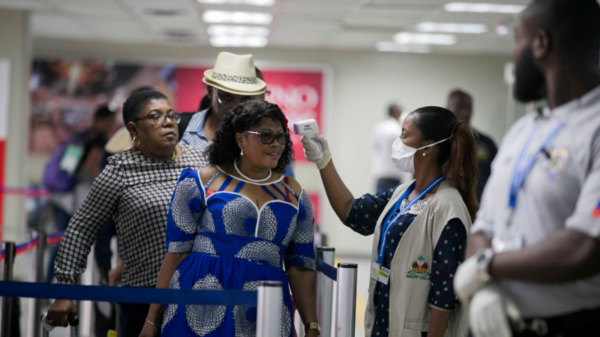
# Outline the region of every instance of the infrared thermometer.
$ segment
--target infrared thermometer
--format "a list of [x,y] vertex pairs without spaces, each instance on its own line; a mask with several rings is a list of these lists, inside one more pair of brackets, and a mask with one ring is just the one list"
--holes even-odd
[[[305,136],[311,140],[318,148],[322,156],[323,151],[322,148],[321,143],[317,141],[314,137],[319,134],[319,128],[317,123],[315,119],[307,119],[309,120],[304,120],[294,123],[294,131],[297,135],[301,135]],[[318,159],[319,161],[322,157]]]

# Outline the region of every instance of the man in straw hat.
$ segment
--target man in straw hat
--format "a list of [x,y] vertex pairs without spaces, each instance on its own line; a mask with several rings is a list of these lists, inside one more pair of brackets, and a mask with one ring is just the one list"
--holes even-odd
[[213,140],[215,132],[221,124],[222,117],[229,111],[241,103],[250,100],[264,100],[264,94],[266,90],[266,83],[257,76],[252,55],[237,55],[227,52],[222,52],[218,55],[214,69],[205,70],[203,81],[207,86],[207,94],[212,103],[209,108],[194,115],[184,133],[180,143],[207,148]]

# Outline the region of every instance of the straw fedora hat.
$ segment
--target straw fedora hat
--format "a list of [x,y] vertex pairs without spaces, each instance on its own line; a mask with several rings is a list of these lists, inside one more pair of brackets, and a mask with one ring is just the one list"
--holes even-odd
[[218,89],[234,94],[246,96],[252,96],[262,94],[266,91],[266,84],[263,80],[259,79],[256,75],[253,57],[252,55],[237,55],[227,52],[222,52],[218,55],[214,69],[205,70],[204,75],[203,82]]

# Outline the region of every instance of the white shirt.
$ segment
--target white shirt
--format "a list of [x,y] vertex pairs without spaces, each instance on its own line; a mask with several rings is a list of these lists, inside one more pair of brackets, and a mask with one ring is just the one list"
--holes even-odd
[[[537,245],[563,229],[571,229],[596,239],[600,237],[600,150],[600,86],[579,98],[552,110],[545,108],[542,114],[534,113],[523,117],[509,130],[502,143],[497,156],[492,165],[492,173],[484,192],[480,209],[472,233],[482,232],[491,238],[502,236],[508,228],[507,219],[509,191],[513,168],[518,156],[531,133],[536,130],[522,164],[528,161],[559,123],[564,123],[565,127],[546,147],[551,159],[542,153],[537,156],[535,164],[519,192],[516,207],[510,225],[524,240],[524,248]],[[545,284],[503,280],[499,284],[516,299],[524,317],[550,317],[600,307],[600,275],[578,281],[559,284]]]
[[373,146],[372,165],[372,172],[377,179],[382,178],[391,178],[398,179],[401,177],[401,173],[395,165],[391,158],[391,148],[393,143],[400,135],[402,131],[402,127],[398,120],[388,116],[388,118],[376,125],[373,130],[372,139]]

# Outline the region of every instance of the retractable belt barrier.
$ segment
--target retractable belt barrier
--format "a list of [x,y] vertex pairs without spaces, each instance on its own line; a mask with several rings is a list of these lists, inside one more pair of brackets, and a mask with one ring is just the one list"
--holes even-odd
[[345,264],[339,263],[337,268],[332,266],[335,259],[335,249],[328,247],[317,247],[317,254],[317,312],[318,318],[322,328],[322,337],[332,337],[333,313],[333,289],[334,281],[337,281],[337,288],[336,305],[337,311],[335,321],[334,337],[354,337],[355,333],[355,315],[356,299],[357,277],[357,264]]
[[45,198],[50,195],[50,191],[46,189],[40,188],[20,188],[14,187],[0,186],[0,195],[3,194],[13,196],[25,197],[34,198]]
[[0,281],[0,297],[15,297],[49,299],[62,299],[82,301],[133,303],[150,303],[187,305],[191,304],[202,305],[215,305],[234,306],[238,305],[249,306],[257,306],[257,291],[229,290],[219,291],[156,289],[148,288],[69,285],[39,283],[21,282]]
[[[39,236],[35,236],[32,240],[16,245],[16,255],[22,254],[32,250],[39,245]],[[47,246],[59,244],[62,239],[64,232],[58,232],[47,236],[46,243]],[[2,249],[0,252],[0,261],[4,260],[6,256],[6,250]]]

